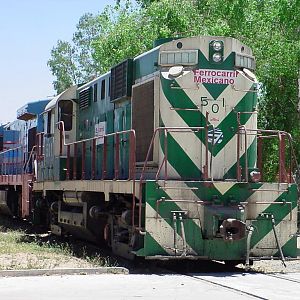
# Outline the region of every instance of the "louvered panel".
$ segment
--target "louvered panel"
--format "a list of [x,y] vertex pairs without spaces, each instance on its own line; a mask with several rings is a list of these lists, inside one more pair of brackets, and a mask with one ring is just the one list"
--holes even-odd
[[111,69],[111,101],[116,101],[131,96],[131,92],[133,76],[132,71],[133,73],[133,60],[129,59],[117,65]]
[[79,93],[79,109],[81,109],[81,110],[86,108],[89,107],[91,99],[91,97],[92,87],[89,88],[84,90]]
[[[151,81],[133,88],[132,103],[132,127],[136,133],[136,158],[137,162],[143,162],[146,158],[146,157],[154,131],[154,81]],[[153,149],[150,154],[149,161],[153,160]]]

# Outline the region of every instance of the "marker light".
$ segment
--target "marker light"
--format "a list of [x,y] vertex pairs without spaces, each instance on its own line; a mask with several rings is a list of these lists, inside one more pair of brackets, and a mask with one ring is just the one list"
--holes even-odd
[[219,62],[222,60],[222,55],[219,53],[214,53],[212,57],[214,62],[218,63]]

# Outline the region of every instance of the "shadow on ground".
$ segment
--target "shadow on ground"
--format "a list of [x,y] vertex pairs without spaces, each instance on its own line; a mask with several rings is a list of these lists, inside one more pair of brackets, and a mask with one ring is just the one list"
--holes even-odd
[[108,248],[104,248],[99,245],[92,244],[85,241],[79,240],[71,236],[58,237],[52,234],[44,228],[39,226],[35,226],[26,221],[14,218],[10,218],[5,216],[0,216],[0,231],[5,232],[14,230],[20,233],[18,240],[21,243],[34,243],[40,246],[44,246],[56,248],[61,247],[72,256],[82,259],[88,259],[89,261],[97,263],[97,259],[104,258],[109,266],[114,266],[125,267],[133,274],[149,274],[194,273],[237,272],[244,272],[243,268],[228,266],[223,263],[212,261],[183,261],[179,260],[173,261],[149,261],[139,258],[134,261],[129,261],[112,254]]

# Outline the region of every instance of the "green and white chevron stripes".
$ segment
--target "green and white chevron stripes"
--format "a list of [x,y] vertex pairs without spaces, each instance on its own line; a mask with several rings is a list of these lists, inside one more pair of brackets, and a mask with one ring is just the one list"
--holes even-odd
[[285,247],[285,255],[290,256],[295,256],[297,247],[296,243],[297,221],[297,188],[295,184],[292,185],[284,184],[277,185],[273,183],[265,183],[253,193],[247,202],[246,211],[249,223],[253,225],[256,232],[251,242],[252,251],[251,251],[252,255],[261,257],[265,256],[269,257],[278,254],[278,248],[275,240],[271,222],[270,215],[274,215],[276,224],[276,230],[280,245],[283,246],[289,244],[289,247]]
[[[145,186],[146,207],[145,214],[145,226],[146,232],[144,250],[144,255],[147,257],[160,255],[172,257],[184,254],[208,259],[231,260],[244,260],[246,256],[246,247],[247,231],[242,239],[231,241],[224,240],[220,234],[219,227],[224,219],[237,219],[249,225],[253,226],[254,230],[251,241],[250,255],[254,257],[278,256],[278,249],[272,227],[271,219],[267,216],[273,215],[276,223],[276,231],[285,256],[296,257],[296,246],[295,242],[297,210],[297,193],[295,185],[284,184],[279,186],[275,183],[255,184],[224,182],[168,181],[166,186],[163,181],[156,182],[148,181]],[[180,221],[178,213],[182,214],[184,220]],[[175,221],[173,216],[177,217]]]
[[[257,117],[256,110],[257,102],[256,87],[257,81],[251,72],[235,68],[235,53],[241,53],[252,56],[251,50],[233,39],[223,38],[224,50],[222,63],[214,63],[211,59],[210,47],[213,37],[195,38],[184,39],[179,48],[176,40],[162,45],[160,51],[167,53],[174,53],[174,62],[178,52],[191,49],[198,50],[198,66],[191,68],[172,68],[166,64],[161,66],[160,73],[158,110],[159,126],[168,128],[167,136],[162,132],[159,137],[158,158],[160,166],[166,163],[168,175],[164,174],[165,166],[161,168],[158,181],[147,180],[143,186],[143,198],[145,202],[145,233],[143,255],[149,258],[164,256],[171,258],[177,256],[191,256],[205,259],[226,260],[245,260],[248,250],[251,257],[261,257],[279,256],[279,250],[271,220],[275,220],[275,231],[279,239],[279,243],[285,256],[295,257],[297,248],[295,235],[297,231],[297,190],[295,184],[261,183],[251,183],[244,180],[251,170],[256,169],[257,151]],[[201,127],[205,128],[208,124],[208,145],[206,149],[207,137],[204,130],[188,132],[179,128]],[[238,162],[241,169],[242,181],[237,180]],[[229,223],[231,227],[226,230],[221,226]],[[247,249],[247,237],[250,237],[250,249]],[[238,132],[240,124],[245,131]],[[208,178],[202,176],[207,169]],[[253,228],[253,235],[249,235],[250,228]]]
[[[208,113],[209,131],[209,162],[212,155],[212,166],[208,171],[208,176],[217,179],[235,178],[236,174],[237,150],[238,113],[240,113],[240,124],[249,129],[257,129],[257,116],[255,112],[256,104],[256,94],[252,91],[256,82],[250,79],[241,71],[235,71],[236,77],[234,85],[214,84],[204,84],[195,82],[195,71],[186,71],[175,79],[169,76],[169,71],[162,71],[161,75],[160,94],[160,126],[171,127],[204,127],[206,123],[206,113]],[[168,142],[168,162],[179,175],[178,178],[189,179],[200,179],[205,165],[206,141],[205,131],[203,130],[195,133],[177,132],[170,132]],[[240,160],[245,154],[247,144],[248,168],[256,168],[256,136],[248,132],[247,139],[243,133],[240,135],[239,148],[239,154]],[[164,160],[164,139],[161,138],[159,158],[160,164]],[[175,174],[170,171],[168,175],[174,179]],[[233,67],[226,65],[222,68]],[[232,55],[228,52],[228,59]],[[172,156],[172,151],[177,154]],[[241,162],[242,169],[245,166]],[[204,61],[206,56],[202,55]],[[164,176],[163,169],[161,175]],[[212,147],[213,137],[214,142]]]

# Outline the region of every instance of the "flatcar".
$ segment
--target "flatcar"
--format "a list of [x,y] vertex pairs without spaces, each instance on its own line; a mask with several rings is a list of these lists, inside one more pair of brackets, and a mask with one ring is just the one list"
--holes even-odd
[[[43,224],[50,227],[52,232],[59,235],[70,234],[111,247],[113,253],[131,259],[142,257],[146,259],[219,260],[229,263],[247,263],[259,259],[297,257],[297,212],[298,190],[292,174],[293,165],[292,154],[291,136],[286,132],[275,130],[261,130],[257,128],[257,106],[258,82],[255,75],[255,59],[250,48],[234,38],[210,36],[191,37],[159,40],[155,42],[153,49],[136,57],[127,59],[112,67],[110,71],[82,85],[74,85],[48,102],[41,113],[42,129],[37,131],[35,141],[31,148],[31,156],[22,161],[21,180],[17,183],[6,167],[13,171],[19,162],[17,155],[12,155],[8,163],[5,159],[12,149],[3,150],[1,154],[1,210],[29,218],[34,223]],[[263,172],[263,142],[275,138],[278,142],[278,174],[276,182],[266,182]],[[12,210],[11,199],[24,199],[13,203],[18,209]],[[32,165],[30,170],[23,166]]]

